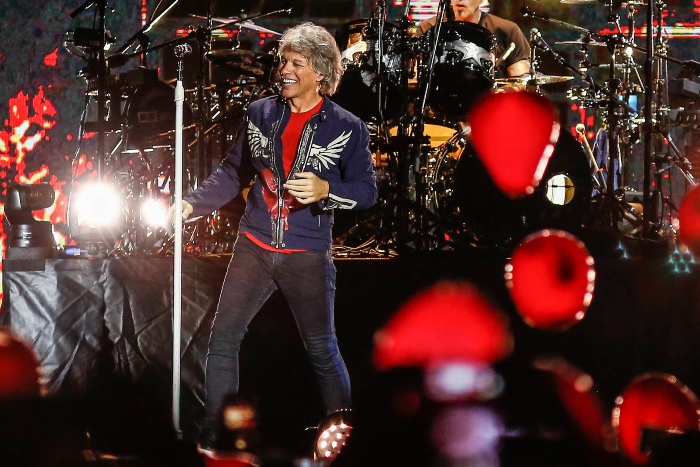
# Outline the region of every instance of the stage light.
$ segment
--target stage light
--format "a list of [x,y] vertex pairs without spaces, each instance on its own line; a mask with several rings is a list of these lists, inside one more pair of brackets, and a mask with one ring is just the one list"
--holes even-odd
[[38,396],[40,388],[39,381],[38,363],[32,351],[21,341],[6,331],[0,330],[0,399],[30,398]]
[[[542,178],[559,136],[560,126],[556,121],[556,110],[550,101],[544,97],[532,92],[519,92],[495,93],[487,94],[474,105],[467,118],[468,130],[473,147],[497,187],[510,197],[520,197],[532,194]],[[508,128],[507,138],[503,134],[503,128]]]
[[508,319],[469,283],[457,281],[443,281],[416,295],[400,308],[385,327],[378,331],[375,337],[374,362],[378,369],[385,370],[400,366],[419,366],[428,368],[447,363],[460,362],[487,366],[508,355],[512,348],[512,337],[508,328]]
[[141,216],[143,221],[148,225],[152,227],[168,227],[170,222],[168,215],[168,207],[165,203],[155,199],[147,199],[143,201],[141,209]]
[[92,257],[99,257],[103,256],[112,249],[116,241],[124,233],[126,216],[124,210],[124,195],[111,185],[100,183],[88,183],[75,188],[70,199],[68,211],[69,226],[71,239],[77,244],[81,255]]
[[323,460],[329,463],[335,459],[346,445],[351,433],[353,425],[352,418],[352,411],[349,409],[342,409],[326,416],[317,427],[317,435],[314,444],[313,454],[315,460]]
[[5,205],[5,216],[9,225],[7,259],[27,259],[50,258],[55,256],[56,249],[54,237],[53,227],[50,221],[39,221],[34,218],[33,211],[41,210],[49,207],[55,202],[55,192],[51,185],[44,183],[25,185],[15,184],[8,186]]
[[536,232],[526,237],[516,249],[506,267],[504,276],[509,293],[518,312],[526,323],[531,327],[554,330],[565,330],[582,319],[592,299],[596,277],[593,260],[582,242],[567,232],[552,229]]
[[75,211],[76,220],[79,227],[98,228],[114,226],[121,220],[123,207],[123,196],[115,189],[112,186],[104,184],[89,184],[79,188],[71,201],[71,206]]
[[648,464],[654,455],[643,446],[643,435],[645,430],[655,430],[679,433],[698,430],[698,399],[692,391],[672,375],[659,373],[648,373],[635,378],[616,401],[616,406],[613,411],[612,423],[617,432],[620,449],[625,456],[636,464]]

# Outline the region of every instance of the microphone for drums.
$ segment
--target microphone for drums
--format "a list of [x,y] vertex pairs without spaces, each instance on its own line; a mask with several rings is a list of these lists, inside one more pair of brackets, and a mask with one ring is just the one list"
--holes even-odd
[[534,44],[534,45],[539,47],[544,50],[552,50],[549,46],[544,40],[541,34],[537,28],[532,28],[531,31],[531,40]]
[[188,55],[192,52],[192,48],[189,44],[185,43],[175,46],[174,50],[176,57],[181,58],[183,58]]
[[547,16],[543,15],[540,14],[533,11],[529,10],[527,6],[520,8],[520,13],[524,16],[526,17],[530,17],[540,19],[547,21],[550,21],[551,18]]

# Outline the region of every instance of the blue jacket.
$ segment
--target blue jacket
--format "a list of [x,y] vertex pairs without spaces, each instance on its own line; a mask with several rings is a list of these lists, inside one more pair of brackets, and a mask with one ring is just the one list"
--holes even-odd
[[249,107],[245,118],[238,131],[234,145],[218,168],[198,189],[184,197],[194,208],[193,216],[207,215],[236,196],[249,177],[254,177],[253,185],[248,194],[245,214],[241,220],[239,231],[250,233],[258,239],[277,248],[316,250],[329,250],[332,242],[333,209],[369,208],[376,202],[377,191],[369,146],[369,136],[366,126],[361,120],[326,98],[318,114],[310,118],[303,129],[298,149],[289,177],[298,172],[313,172],[320,178],[329,182],[329,199],[303,206],[281,186],[288,180],[283,168],[282,135],[292,113],[285,99],[277,95],[253,102]]

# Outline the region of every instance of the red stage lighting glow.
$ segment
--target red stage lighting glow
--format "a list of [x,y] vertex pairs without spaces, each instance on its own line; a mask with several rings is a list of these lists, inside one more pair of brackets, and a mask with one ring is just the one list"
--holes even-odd
[[[470,129],[471,141],[476,152],[498,188],[510,197],[521,197],[532,193],[542,178],[559,136],[560,126],[556,121],[556,110],[549,100],[535,93],[523,91],[488,94],[475,105],[467,118]],[[508,137],[503,137],[505,129]]]
[[[55,176],[50,176],[49,169],[46,165],[41,165],[36,171],[27,172],[26,156],[37,147],[39,143],[48,139],[47,132],[57,124],[54,118],[58,112],[50,101],[45,96],[43,87],[39,89],[36,95],[31,96],[21,91],[13,98],[9,98],[10,117],[4,120],[5,125],[10,128],[0,130],[0,168],[5,169],[6,176],[0,179],[0,183],[3,190],[12,181],[24,184],[32,184],[49,180],[56,192],[56,203],[51,207],[35,214],[39,220],[50,220],[53,224],[65,222],[65,209],[68,198],[62,193],[65,182],[59,182]],[[0,238],[0,253],[4,258],[6,236],[3,232]],[[0,220],[4,215],[4,204],[0,202]],[[7,178],[8,173],[12,179]],[[65,243],[65,238],[60,239]],[[52,54],[45,58],[51,58]]]
[[576,422],[590,444],[597,448],[603,449],[605,437],[604,437],[606,422],[603,417],[602,406],[594,389],[594,382],[590,375],[583,372],[560,357],[543,357],[535,360],[534,367],[541,371],[551,375],[558,395],[570,417]]
[[39,396],[39,382],[38,363],[33,353],[26,345],[10,334],[0,330],[0,399],[7,399]]
[[553,330],[565,330],[582,319],[592,299],[595,281],[594,261],[581,241],[569,233],[558,230],[543,230],[527,236],[516,249],[505,269],[506,285],[517,310],[525,322],[532,327]]
[[512,338],[508,328],[507,318],[481,295],[473,285],[463,282],[445,281],[417,294],[401,307],[385,327],[375,335],[374,362],[378,369],[385,370],[399,366],[416,366],[431,367],[449,362],[463,362],[479,365],[488,365],[508,355],[512,348]]
[[692,391],[680,382],[673,375],[648,373],[634,379],[622,395],[616,399],[616,406],[613,411],[612,424],[616,429],[620,447],[624,455],[636,464],[647,464],[650,460],[650,453],[642,451],[642,443],[643,428],[681,432],[699,429],[698,418],[698,399]]
[[679,213],[679,239],[696,257],[700,257],[700,190],[696,187],[686,194],[681,203]]

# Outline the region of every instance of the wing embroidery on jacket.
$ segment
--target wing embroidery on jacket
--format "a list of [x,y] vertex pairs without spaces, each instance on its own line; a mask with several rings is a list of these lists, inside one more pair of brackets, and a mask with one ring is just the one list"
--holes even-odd
[[268,138],[249,120],[247,134],[248,132],[248,141],[251,152],[253,157],[259,157],[268,158],[266,151],[268,144]]
[[352,131],[348,133],[344,132],[326,147],[320,146],[316,144],[312,144],[307,165],[311,165],[316,170],[321,171],[321,164],[326,170],[332,165],[336,165],[335,160],[339,159],[341,153],[349,141]]

